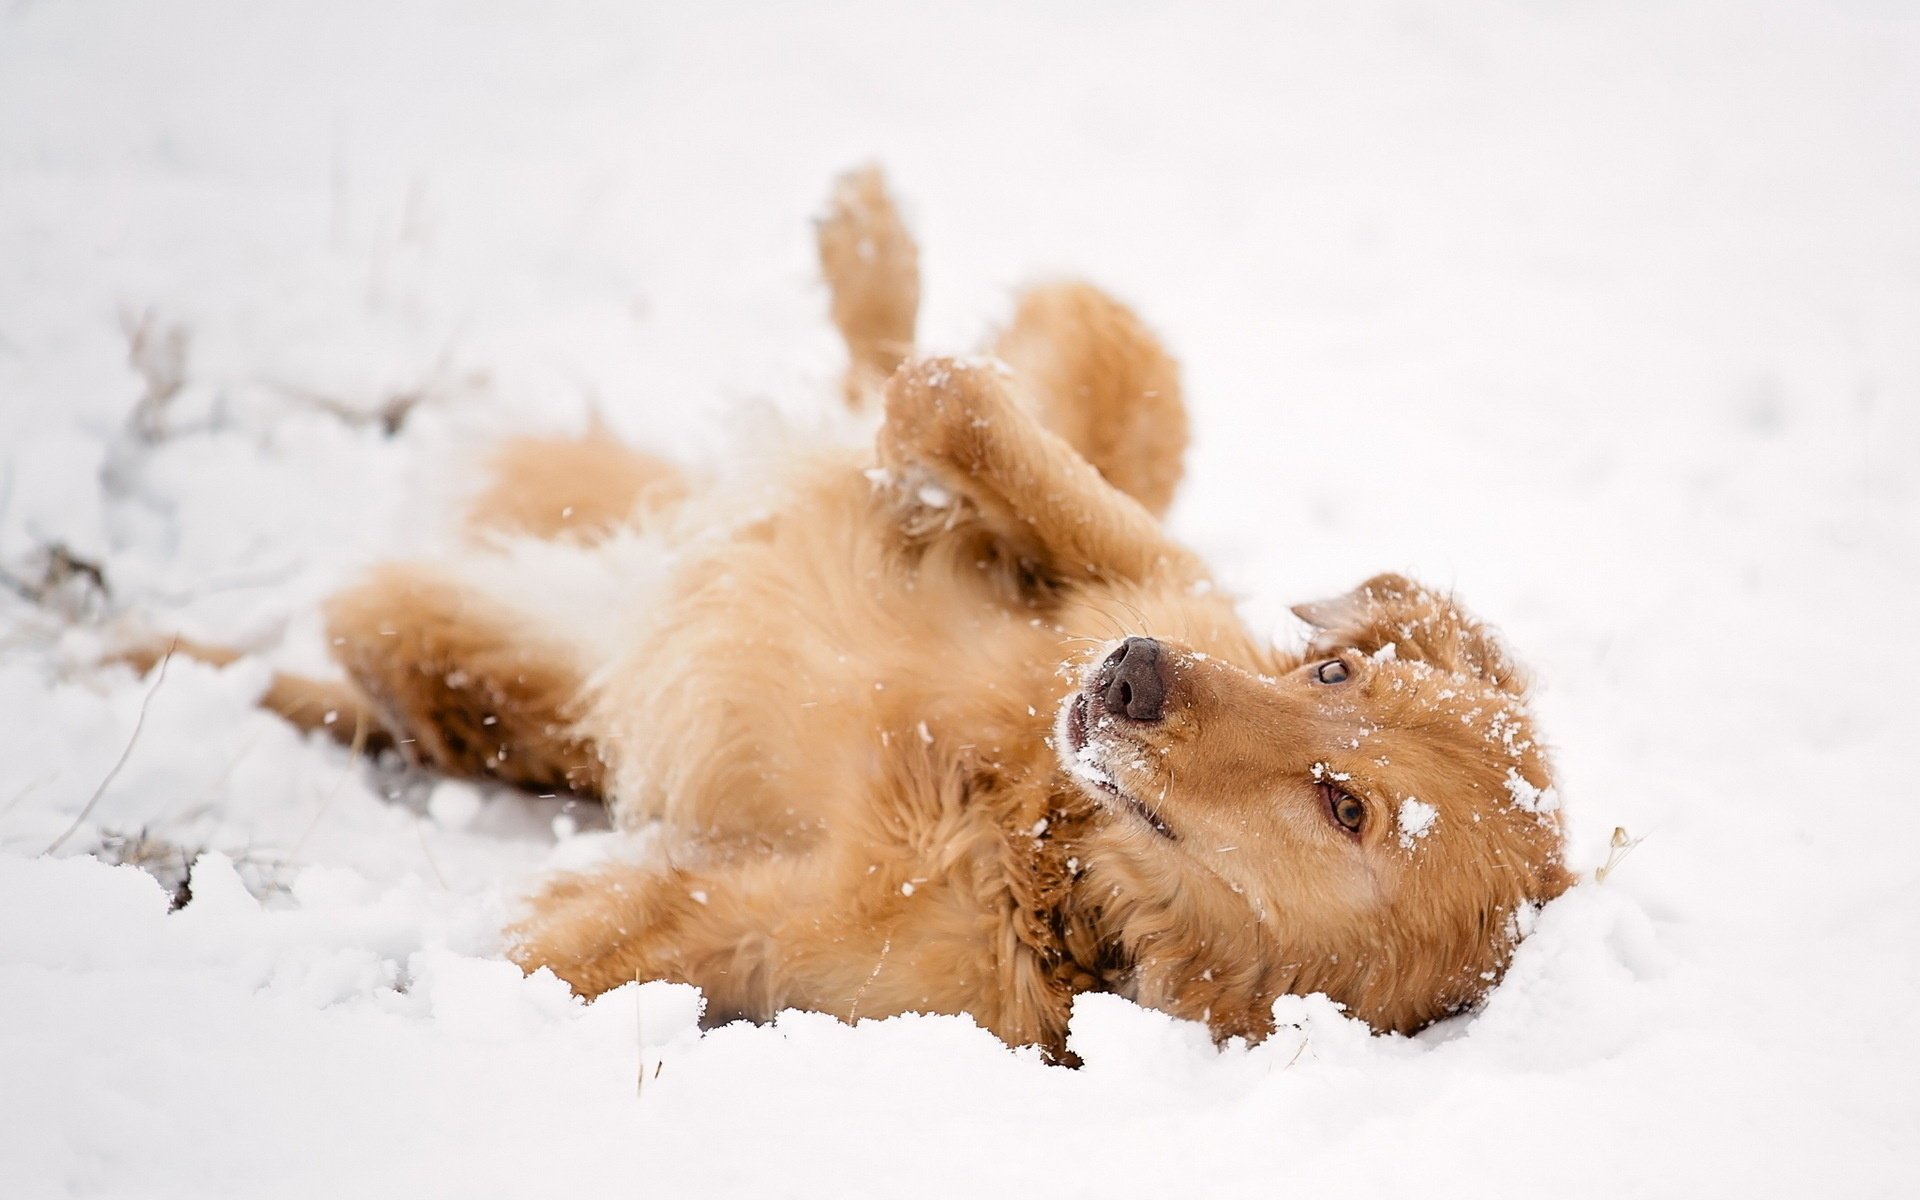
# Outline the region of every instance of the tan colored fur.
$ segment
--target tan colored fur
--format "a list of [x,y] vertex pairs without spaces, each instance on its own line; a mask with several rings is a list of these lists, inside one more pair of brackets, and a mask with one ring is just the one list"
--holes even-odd
[[[1526,713],[1521,679],[1490,633],[1444,598],[1392,575],[1302,611],[1322,631],[1307,655],[1276,649],[1248,631],[1194,554],[1167,538],[1156,521],[1179,477],[1186,430],[1174,364],[1127,309],[1083,284],[1030,292],[999,344],[1009,366],[938,358],[891,364],[910,345],[918,282],[911,245],[874,173],[843,186],[822,232],[822,258],[852,358],[848,389],[857,404],[883,370],[885,418],[873,450],[795,450],[776,483],[781,502],[751,518],[686,530],[666,590],[635,611],[620,645],[566,645],[487,596],[424,564],[386,567],[328,609],[339,658],[389,730],[439,769],[602,793],[619,824],[663,823],[659,855],[552,880],[512,932],[511,956],[590,995],[635,979],[682,979],[706,991],[709,1022],[803,1006],[849,1019],[913,1011],[968,1013],[1002,1037],[1062,1057],[1071,997],[1089,989],[1116,990],[1229,1035],[1264,1036],[1279,994],[1323,990],[1378,1028],[1409,1031],[1472,1004],[1500,977],[1531,906],[1566,888],[1547,761]],[[618,466],[617,449],[525,441],[501,461],[481,519],[552,534],[556,479],[604,494],[562,499],[596,528],[658,474],[640,458],[631,472],[559,470],[576,453]],[[1165,719],[1135,723],[1102,707],[1103,657],[1122,633],[1158,637],[1165,663]],[[1327,799],[1347,793],[1367,806],[1357,835],[1334,822]],[[849,230],[877,231],[879,253],[848,252]],[[1413,830],[1398,815],[1410,798],[1435,814]],[[1319,663],[1338,657],[1348,678],[1329,685]]]
[[598,425],[579,438],[522,436],[508,439],[495,448],[488,464],[489,485],[472,501],[467,516],[469,529],[477,534],[502,533],[551,538],[596,539],[631,522],[638,513],[672,505],[685,497],[689,486],[680,471],[669,462],[625,446]]
[[598,790],[604,762],[578,730],[584,681],[568,648],[530,631],[518,614],[428,564],[387,564],[327,604],[326,623],[335,656],[413,758],[450,774],[484,776],[540,790]]
[[[1032,289],[1021,298],[1015,318],[995,346],[995,352],[1029,386],[1041,422],[1074,446],[1108,481],[1159,517],[1170,506],[1179,482],[1188,431],[1176,365],[1132,312],[1090,284],[1068,283]],[[1060,337],[1061,330],[1078,330],[1074,337]]]
[[889,376],[913,351],[920,292],[918,249],[887,192],[880,170],[867,166],[838,180],[827,211],[817,225],[817,247],[823,272],[831,287],[830,316],[849,352],[849,366],[843,387],[850,408],[865,409]]

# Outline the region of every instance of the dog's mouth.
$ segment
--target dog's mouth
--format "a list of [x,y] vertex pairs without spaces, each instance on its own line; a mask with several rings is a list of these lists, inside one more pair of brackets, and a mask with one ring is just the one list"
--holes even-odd
[[1063,705],[1059,721],[1058,752],[1063,769],[1078,783],[1111,810],[1127,813],[1144,823],[1158,835],[1169,840],[1177,840],[1173,831],[1157,811],[1121,786],[1103,762],[1099,743],[1095,739],[1093,701],[1085,691],[1077,691]]

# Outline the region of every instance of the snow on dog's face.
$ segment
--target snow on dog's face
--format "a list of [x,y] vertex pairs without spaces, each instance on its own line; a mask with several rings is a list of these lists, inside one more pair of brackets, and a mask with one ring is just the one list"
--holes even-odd
[[1264,1034],[1275,994],[1324,991],[1377,1028],[1410,1031],[1472,1004],[1498,979],[1537,906],[1567,888],[1557,797],[1525,704],[1522,678],[1492,635],[1444,598],[1396,576],[1381,576],[1339,599],[1295,610],[1318,630],[1306,656],[1282,674],[1260,674],[1193,648],[1145,638],[1128,638],[1091,671],[1062,709],[1058,742],[1064,768],[1113,815],[1094,843],[1086,886],[1134,968],[1134,995],[1144,1003],[1211,1022],[1218,1033]]

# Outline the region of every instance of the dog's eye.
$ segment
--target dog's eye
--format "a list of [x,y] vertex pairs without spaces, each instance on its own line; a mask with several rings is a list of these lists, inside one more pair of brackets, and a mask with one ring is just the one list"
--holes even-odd
[[1350,671],[1344,662],[1338,659],[1333,659],[1319,665],[1315,670],[1315,679],[1324,684],[1336,684],[1345,682],[1350,678]]
[[1334,792],[1330,805],[1333,818],[1346,830],[1357,833],[1364,822],[1366,811],[1364,803],[1350,794],[1343,792]]

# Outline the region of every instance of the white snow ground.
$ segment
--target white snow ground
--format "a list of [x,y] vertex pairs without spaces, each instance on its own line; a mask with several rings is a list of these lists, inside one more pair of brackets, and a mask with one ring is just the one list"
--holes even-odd
[[[0,593],[0,1193],[10,1196],[982,1195],[1017,1187],[1061,1195],[1894,1196],[1920,1189],[1916,937],[1915,598],[1920,549],[1920,23],[1911,4],[846,6],[433,3],[12,2],[0,10],[0,566],[32,583],[54,542],[106,568],[106,605],[75,580],[42,609]],[[1394,567],[1461,589],[1537,670],[1582,864],[1597,865],[1616,824],[1647,840],[1614,872],[1550,907],[1485,1013],[1411,1040],[1371,1038],[1316,1001],[1286,1003],[1301,1031],[1216,1053],[1196,1030],[1103,997],[1076,1011],[1080,1072],[1043,1067],[958,1019],[906,1018],[848,1028],[805,1014],[697,1035],[689,990],[651,984],[584,1005],[499,961],[495,930],[517,891],[607,837],[552,802],[385,778],[251,710],[266,666],[173,664],[120,771],[78,828],[47,856],[129,744],[147,685],[92,665],[101,610],[260,647],[281,663],[319,660],[313,602],[364,562],[428,535],[395,523],[404,501],[444,491],[448,457],[492,429],[577,424],[593,404],[629,435],[686,455],[714,454],[742,406],[822,406],[836,365],[805,226],[833,171],[872,157],[888,164],[926,247],[928,345],[967,345],[1024,278],[1083,271],[1135,300],[1185,358],[1198,438],[1177,523],[1284,637],[1284,606]],[[209,853],[177,915],[150,876],[86,857],[108,835],[140,832]],[[423,396],[397,436],[338,415]],[[181,385],[145,442],[128,423],[152,383]]]

